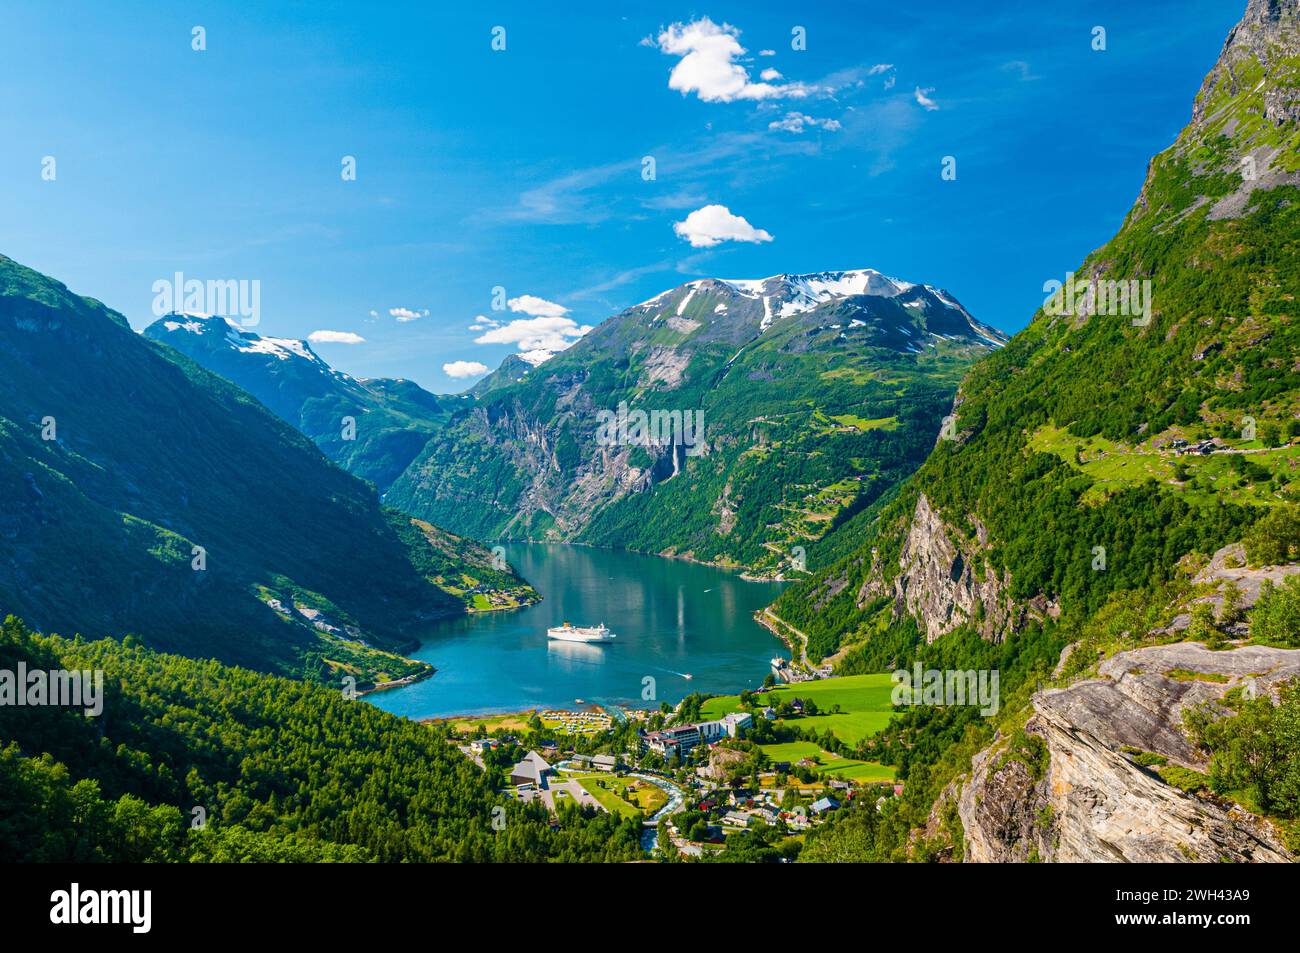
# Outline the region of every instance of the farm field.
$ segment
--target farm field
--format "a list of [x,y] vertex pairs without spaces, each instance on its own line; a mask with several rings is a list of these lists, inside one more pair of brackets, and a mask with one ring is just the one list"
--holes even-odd
[[1060,428],[1043,426],[1030,438],[1030,445],[1034,450],[1055,455],[1095,480],[1097,484],[1084,495],[1085,501],[1099,501],[1115,491],[1153,479],[1178,490],[1192,500],[1208,504],[1216,500],[1252,505],[1270,505],[1282,502],[1282,497],[1264,480],[1251,481],[1234,469],[1234,458],[1262,468],[1283,485],[1300,486],[1300,445],[1265,449],[1259,441],[1228,441],[1228,446],[1243,453],[1219,452],[1205,456],[1189,454],[1180,457],[1142,445],[1132,447],[1099,437],[1079,438]]
[[812,742],[797,741],[761,746],[761,750],[774,761],[789,761],[792,765],[805,758],[819,761],[818,766],[814,770],[824,776],[862,782],[883,781],[893,781],[896,770],[891,766],[870,762],[843,758],[824,750]]
[[[792,723],[819,731],[829,730],[838,738],[848,744],[853,744],[877,733],[887,726],[894,713],[891,698],[893,685],[887,672],[826,679],[783,686],[761,694],[765,704],[773,704],[773,700],[788,700],[795,697],[813,700],[821,714],[796,719]],[[741,710],[738,696],[720,696],[706,701],[702,708],[702,718],[717,719],[728,713]],[[829,714],[830,709],[837,704],[842,708],[839,714]]]

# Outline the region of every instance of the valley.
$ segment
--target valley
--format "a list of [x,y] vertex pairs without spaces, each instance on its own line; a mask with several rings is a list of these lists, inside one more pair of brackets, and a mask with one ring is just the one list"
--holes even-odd
[[[787,79],[777,51],[705,17],[590,47],[611,77],[635,54],[654,55],[694,146],[629,163],[623,152],[545,157],[533,112],[567,130],[570,112],[461,97],[422,103],[418,82],[373,114],[414,137],[337,181],[348,201],[294,192],[302,168],[283,169],[284,217],[206,253],[293,276],[262,302],[260,281],[221,285],[245,302],[223,317],[170,297],[143,322],[0,254],[0,859],[44,863],[726,863],[1265,864],[1300,860],[1300,0],[1248,0],[1177,130],[1177,117],[1140,117],[1166,131],[1144,172],[1115,141],[1071,144],[1131,189],[1097,245],[1091,208],[1076,229],[993,213],[978,176],[1044,201],[1087,172],[1036,141],[997,167],[980,110],[1032,101],[1035,117],[1112,103],[1115,69],[1149,83],[1125,48],[1063,51],[1024,30],[1037,62],[966,63],[984,91],[913,83],[892,59]],[[1066,248],[1031,315],[983,314],[1015,296],[971,281],[964,258],[995,246],[1010,283]],[[548,85],[530,34],[500,28],[500,75],[461,70],[479,92]],[[918,187],[910,136],[937,125],[966,147],[960,188],[945,168]],[[863,267],[812,271],[845,260],[958,274],[952,290]],[[41,696],[73,671],[103,690],[87,710]],[[638,111],[631,98],[575,110],[585,143],[592,114],[616,130]],[[408,180],[405,155],[451,156],[462,137],[478,151]],[[147,251],[123,241],[98,277],[110,286]],[[1173,55],[1140,31],[1114,31],[1147,58]],[[316,130],[249,155],[316,149]],[[910,189],[906,210],[881,201],[877,179]],[[326,69],[286,48],[297,77]],[[354,80],[381,85],[398,56]],[[844,105],[871,87],[887,106]],[[476,117],[502,115],[500,142]],[[777,185],[796,166],[802,190]]]

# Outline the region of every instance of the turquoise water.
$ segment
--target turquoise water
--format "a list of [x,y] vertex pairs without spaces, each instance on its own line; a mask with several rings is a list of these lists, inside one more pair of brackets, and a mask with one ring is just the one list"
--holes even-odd
[[[775,655],[790,655],[782,643],[751,619],[754,611],[767,605],[781,592],[782,584],[745,582],[732,573],[679,560],[567,545],[518,544],[506,546],[508,559],[544,597],[540,604],[520,610],[478,614],[440,622],[430,629],[413,657],[432,663],[439,671],[428,680],[366,697],[380,708],[412,718],[517,711],[539,707],[573,707],[577,701],[655,708],[660,700],[674,704],[691,692],[732,693],[761,684]],[[586,645],[548,640],[546,630],[567,620],[577,625],[607,624],[618,637],[611,645]]]

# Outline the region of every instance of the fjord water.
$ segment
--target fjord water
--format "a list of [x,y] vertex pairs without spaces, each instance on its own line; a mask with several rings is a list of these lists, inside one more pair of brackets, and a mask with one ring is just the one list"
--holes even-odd
[[[691,692],[733,693],[760,685],[774,656],[790,654],[780,642],[752,619],[752,613],[773,601],[782,584],[749,582],[732,573],[679,560],[570,545],[518,544],[506,546],[506,557],[544,597],[539,604],[520,610],[475,614],[437,623],[424,635],[420,649],[410,654],[438,668],[431,679],[366,697],[379,708],[412,718],[518,711],[540,707],[574,707],[576,701],[654,708],[659,701],[677,702]],[[549,640],[545,630],[566,621],[579,625],[606,623],[618,637],[612,644],[590,645]],[[646,677],[654,678],[655,700],[643,700]]]

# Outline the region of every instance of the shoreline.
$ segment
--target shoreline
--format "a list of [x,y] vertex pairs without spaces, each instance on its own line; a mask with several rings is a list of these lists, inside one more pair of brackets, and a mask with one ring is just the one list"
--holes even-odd
[[438,671],[430,665],[427,670],[411,674],[402,678],[377,684],[365,690],[358,690],[356,694],[357,699],[380,692],[412,685],[431,677]]
[[626,713],[649,712],[656,709],[633,708],[630,704],[607,704],[591,703],[545,706],[505,711],[483,712],[455,715],[437,715],[425,716],[412,719],[418,723],[431,725],[461,723],[480,723],[515,721],[525,724],[535,715],[539,715],[545,711],[557,711],[580,713],[596,711],[609,714],[611,709],[617,709]]
[[623,547],[595,544],[587,542],[552,539],[548,540],[532,539],[500,539],[496,542],[524,545],[571,546],[603,551],[625,553],[642,556],[649,556],[685,562],[726,572],[739,578],[743,581],[757,583],[779,583],[786,584],[800,581],[793,578],[785,578],[779,575],[772,576],[756,575],[752,573],[750,567],[735,563],[702,560],[688,553],[678,553],[665,550],[657,552]]

